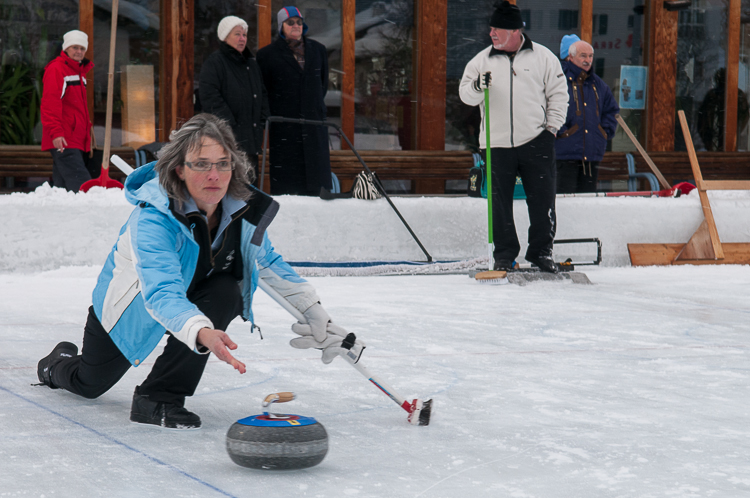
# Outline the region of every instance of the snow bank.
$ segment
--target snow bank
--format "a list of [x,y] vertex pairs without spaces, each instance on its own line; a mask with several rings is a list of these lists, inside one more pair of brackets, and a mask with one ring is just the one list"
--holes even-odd
[[[0,271],[38,271],[70,266],[101,265],[133,207],[125,200],[121,190],[96,188],[86,193],[73,194],[44,184],[32,193],[0,196],[0,214],[4,220],[0,235]],[[326,201],[317,198],[280,196],[281,210],[268,232],[275,247],[288,261],[313,261],[424,260],[425,256],[386,200],[368,201],[353,199]],[[678,243],[687,241],[703,219],[699,196],[695,192],[679,198],[580,197],[557,199],[558,239],[598,237],[603,243],[603,266],[628,266],[627,243]],[[437,260],[467,259],[485,256],[487,252],[486,200],[466,197],[394,197],[393,202],[430,254]],[[723,242],[750,242],[750,224],[748,220],[750,191],[708,193],[719,232]],[[528,218],[524,201],[515,201],[515,218],[523,253],[525,249]],[[555,249],[557,259],[580,251],[590,256],[591,249],[560,246]]]

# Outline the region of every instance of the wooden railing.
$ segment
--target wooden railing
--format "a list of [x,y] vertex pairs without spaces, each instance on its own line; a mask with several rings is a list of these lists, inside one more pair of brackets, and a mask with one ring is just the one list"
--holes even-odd
[[[381,180],[412,180],[412,194],[444,194],[446,180],[466,180],[473,163],[470,151],[358,151],[371,170],[375,171]],[[37,146],[0,146],[0,177],[52,177],[52,160],[49,152],[43,151]],[[698,152],[697,156],[705,180],[750,180],[750,152],[725,153],[721,152]],[[692,172],[687,152],[652,152],[650,157],[670,184],[692,180]],[[331,168],[339,179],[342,191],[349,191],[355,176],[364,169],[352,151],[331,151]],[[600,165],[599,180],[628,180],[626,153],[622,152],[612,152],[606,154]],[[118,147],[112,149],[112,154],[117,154],[135,167],[135,152],[132,148]],[[638,172],[650,172],[647,163],[637,152],[633,152]],[[122,179],[123,175],[113,166],[109,171],[112,177]],[[264,183],[265,188],[270,184],[267,174]]]

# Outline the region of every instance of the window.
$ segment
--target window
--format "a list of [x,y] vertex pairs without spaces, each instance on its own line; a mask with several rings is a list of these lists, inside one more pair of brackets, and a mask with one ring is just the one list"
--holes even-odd
[[563,9],[558,10],[558,29],[565,31],[573,30],[578,28],[579,10]]
[[602,14],[598,16],[599,20],[599,24],[598,33],[600,35],[605,35],[607,34],[608,24],[608,15],[606,14]]

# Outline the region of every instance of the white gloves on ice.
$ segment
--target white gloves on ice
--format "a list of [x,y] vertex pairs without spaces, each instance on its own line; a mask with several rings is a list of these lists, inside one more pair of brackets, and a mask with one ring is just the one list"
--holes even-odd
[[[291,346],[300,349],[316,348],[322,350],[322,360],[324,364],[329,364],[341,353],[347,353],[347,349],[342,347],[342,343],[348,334],[346,330],[333,323],[325,310],[320,304],[316,303],[303,313],[308,323],[296,323],[292,325],[292,331],[301,336],[290,341]],[[357,339],[349,351],[358,359],[366,345]]]
[[491,72],[488,71],[478,76],[477,80],[473,82],[473,86],[476,91],[480,92],[491,87],[491,82],[492,78],[491,76]]

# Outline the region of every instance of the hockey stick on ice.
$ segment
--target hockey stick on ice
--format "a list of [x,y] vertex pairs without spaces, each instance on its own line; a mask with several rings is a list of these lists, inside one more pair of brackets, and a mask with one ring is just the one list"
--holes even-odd
[[[383,381],[370,373],[358,360],[359,358],[348,350],[354,343],[355,337],[351,332],[344,341],[342,345],[349,353],[341,353],[339,355],[408,413],[408,421],[413,425],[429,425],[431,413],[432,399],[424,401],[415,399],[410,402],[395,392],[393,388]],[[285,309],[296,319],[301,323],[306,323],[305,316],[267,283],[262,278],[258,280],[258,286],[270,296],[275,301]]]

